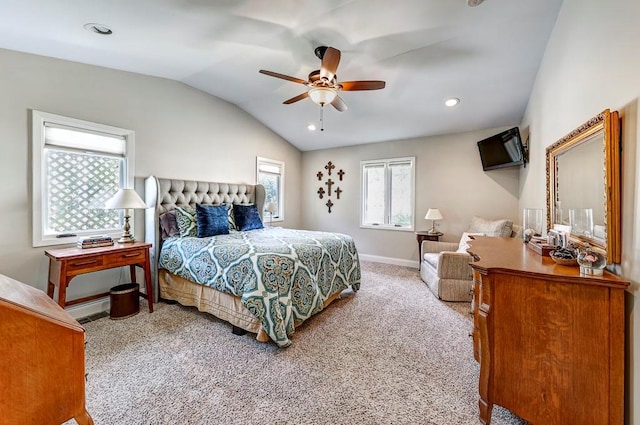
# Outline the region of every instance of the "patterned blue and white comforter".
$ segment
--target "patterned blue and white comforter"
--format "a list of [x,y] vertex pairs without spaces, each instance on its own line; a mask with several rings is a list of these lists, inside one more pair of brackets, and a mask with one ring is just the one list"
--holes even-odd
[[290,345],[289,337],[294,331],[294,325],[305,320],[321,310],[325,301],[334,294],[351,286],[353,290],[359,290],[361,275],[359,259],[353,238],[342,234],[275,228],[265,228],[257,230],[238,232],[206,238],[186,237],[165,239],[159,258],[159,267],[188,280],[240,297],[244,305],[257,317],[272,340],[282,347]]

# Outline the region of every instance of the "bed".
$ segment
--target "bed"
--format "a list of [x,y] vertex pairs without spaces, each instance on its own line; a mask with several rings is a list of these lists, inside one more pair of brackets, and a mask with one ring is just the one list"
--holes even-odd
[[233,205],[238,209],[254,205],[261,217],[266,196],[262,185],[233,184],[165,179],[152,176],[145,180],[145,194],[147,205],[145,239],[153,244],[151,256],[154,297],[176,301],[185,306],[193,306],[230,323],[237,329],[255,333],[258,340],[265,342],[271,340],[283,348],[291,344],[290,337],[297,325],[321,311],[347,289],[358,291],[360,284],[360,264],[354,241],[350,236],[334,233],[266,227],[244,231],[229,230],[229,233],[204,237],[171,234],[167,230],[167,217],[179,210],[199,204],[203,206]]

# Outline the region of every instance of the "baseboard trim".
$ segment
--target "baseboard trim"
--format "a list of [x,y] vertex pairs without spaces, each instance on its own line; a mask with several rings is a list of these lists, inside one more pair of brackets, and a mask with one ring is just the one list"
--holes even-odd
[[419,268],[419,262],[412,260],[408,260],[396,258],[379,256],[373,255],[363,254],[359,254],[359,258],[365,261],[369,261],[374,262],[401,266],[415,268]]
[[75,319],[85,318],[102,312],[110,310],[110,298],[102,298],[100,299],[65,308],[65,311]]

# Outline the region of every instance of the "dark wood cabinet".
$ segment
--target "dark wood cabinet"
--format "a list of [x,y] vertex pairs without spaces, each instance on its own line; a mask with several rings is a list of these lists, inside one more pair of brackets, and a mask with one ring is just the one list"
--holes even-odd
[[526,248],[520,239],[477,237],[471,244],[470,252],[479,258],[472,266],[474,275],[473,294],[474,331],[473,336],[474,356],[480,364],[479,397],[480,418],[482,423],[489,424],[494,403],[507,408],[530,423],[550,425],[557,424],[624,424],[624,293],[630,282],[605,272],[603,276],[581,276],[578,267],[556,265],[551,258],[541,256]]
[[94,423],[85,406],[85,333],[82,326],[42,291],[0,274],[0,356],[2,363],[0,370],[0,424],[42,425],[63,423],[73,417],[79,425],[90,425]]

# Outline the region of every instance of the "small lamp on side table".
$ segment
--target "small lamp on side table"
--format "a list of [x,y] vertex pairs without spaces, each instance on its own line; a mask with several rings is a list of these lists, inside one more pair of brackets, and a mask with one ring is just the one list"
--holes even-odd
[[132,243],[136,240],[130,233],[130,227],[129,220],[130,218],[129,209],[143,209],[147,207],[145,203],[133,189],[128,189],[120,188],[114,196],[105,202],[104,209],[123,209],[125,222],[124,225],[124,232],[121,238],[116,242],[121,243]]
[[425,216],[425,220],[431,220],[432,222],[432,226],[428,233],[434,235],[439,233],[435,227],[435,222],[444,218],[439,210],[440,209],[433,209],[429,208]]
[[276,211],[277,213],[277,205],[274,203],[272,202],[266,205],[265,211],[269,213],[270,217],[270,219],[269,226],[272,227],[272,221],[273,215]]

